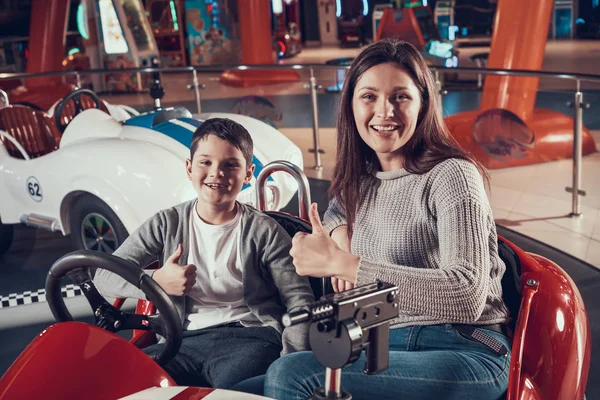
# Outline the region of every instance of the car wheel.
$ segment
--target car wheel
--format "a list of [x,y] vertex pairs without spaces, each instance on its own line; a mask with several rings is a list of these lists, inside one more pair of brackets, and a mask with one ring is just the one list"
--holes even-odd
[[13,237],[13,225],[5,225],[0,222],[0,256],[7,252],[10,247],[12,243]]
[[71,238],[72,244],[75,249],[86,249],[111,254],[119,247],[128,236],[128,232],[120,220],[108,205],[101,200],[93,196],[85,195],[77,200],[72,209],[70,218]]

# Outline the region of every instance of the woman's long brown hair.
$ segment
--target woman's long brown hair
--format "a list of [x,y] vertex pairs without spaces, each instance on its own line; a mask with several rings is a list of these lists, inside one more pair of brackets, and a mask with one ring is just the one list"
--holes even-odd
[[428,172],[437,164],[449,158],[457,158],[471,161],[477,166],[486,183],[490,182],[486,168],[470,154],[463,150],[451,135],[444,122],[433,76],[422,56],[414,46],[407,42],[391,39],[376,42],[362,51],[352,64],[346,77],[342,92],[337,121],[337,153],[331,188],[329,192],[329,198],[337,200],[346,216],[349,234],[351,236],[359,204],[363,200],[370,186],[369,180],[374,181],[374,173],[381,168],[375,152],[361,139],[356,126],[352,106],[352,101],[356,84],[364,72],[376,65],[393,62],[408,72],[421,95],[421,108],[415,133],[400,150],[404,158],[404,167],[409,173],[420,174]]

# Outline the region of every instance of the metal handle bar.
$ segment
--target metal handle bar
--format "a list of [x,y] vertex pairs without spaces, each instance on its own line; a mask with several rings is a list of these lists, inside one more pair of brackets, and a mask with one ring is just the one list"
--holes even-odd
[[264,211],[266,208],[266,196],[265,192],[266,186],[266,182],[270,175],[276,172],[286,172],[296,179],[298,187],[299,216],[303,219],[308,220],[311,201],[309,189],[309,184],[306,176],[302,170],[296,165],[284,160],[280,160],[271,162],[264,167],[257,178],[256,187],[257,205],[259,209]]

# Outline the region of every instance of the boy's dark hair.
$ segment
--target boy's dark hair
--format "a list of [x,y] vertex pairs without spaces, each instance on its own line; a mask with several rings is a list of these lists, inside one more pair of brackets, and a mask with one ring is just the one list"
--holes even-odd
[[194,154],[198,146],[198,142],[209,135],[213,135],[230,143],[241,151],[249,167],[252,163],[253,155],[253,141],[247,130],[240,124],[228,118],[210,118],[201,124],[196,130],[193,135],[190,147],[190,159],[193,159]]

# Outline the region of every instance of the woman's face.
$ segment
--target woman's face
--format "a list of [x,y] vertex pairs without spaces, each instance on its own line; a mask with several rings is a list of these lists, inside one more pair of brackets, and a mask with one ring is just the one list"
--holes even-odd
[[383,172],[403,168],[403,157],[400,153],[400,149],[405,145],[415,132],[421,107],[421,100],[419,90],[406,70],[394,63],[387,63],[377,65],[369,69],[359,78],[355,87],[352,102],[352,106],[357,129],[362,139],[370,148],[374,150],[380,162]]

